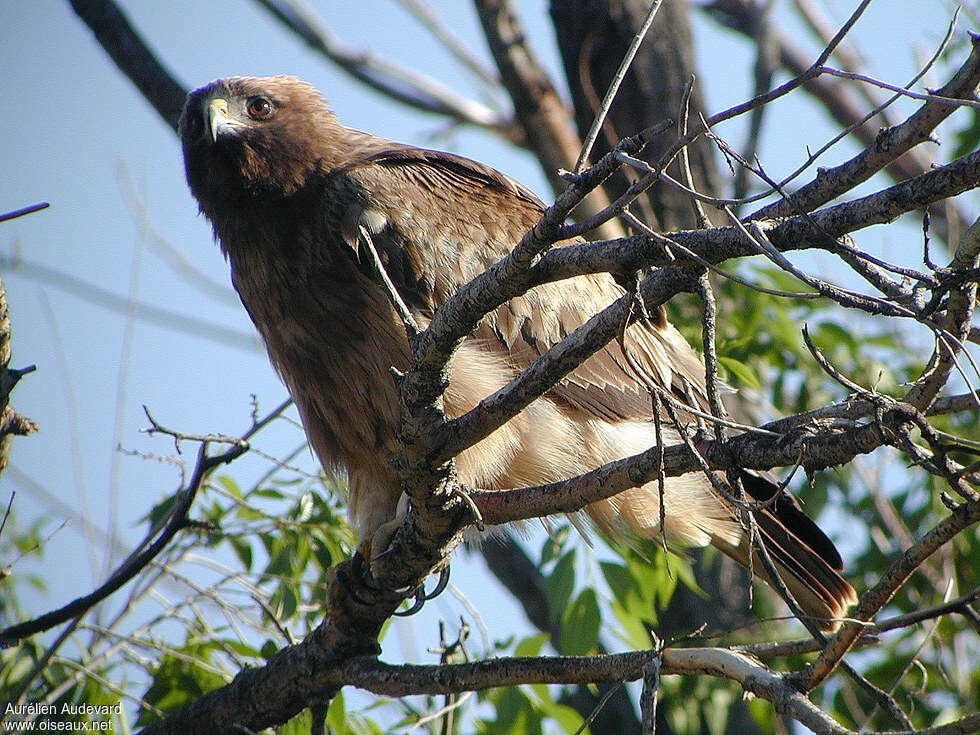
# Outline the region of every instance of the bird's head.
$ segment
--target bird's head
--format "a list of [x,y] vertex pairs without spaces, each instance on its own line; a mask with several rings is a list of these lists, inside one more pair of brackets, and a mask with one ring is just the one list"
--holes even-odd
[[188,184],[204,212],[211,217],[220,203],[244,204],[250,201],[269,201],[290,196],[307,184],[311,176],[324,165],[330,143],[324,135],[338,124],[321,96],[310,84],[287,75],[266,78],[234,77],[217,80],[189,94],[179,124]]

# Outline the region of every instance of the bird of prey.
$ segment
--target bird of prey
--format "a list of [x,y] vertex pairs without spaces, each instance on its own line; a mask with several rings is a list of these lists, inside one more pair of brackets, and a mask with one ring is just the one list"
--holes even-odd
[[[314,87],[291,76],[262,78],[235,77],[218,80],[189,94],[179,126],[188,184],[230,264],[233,283],[298,408],[309,442],[325,468],[346,472],[349,485],[349,515],[365,555],[397,518],[402,489],[390,460],[398,450],[399,403],[390,368],[407,369],[410,354],[403,323],[363,250],[361,237],[369,237],[393,285],[423,327],[438,306],[464,284],[507,254],[540,217],[545,206],[531,191],[493,168],[457,155],[410,146],[342,126]],[[469,486],[498,490],[562,480],[650,448],[656,440],[647,380],[688,399],[692,388],[703,402],[705,372],[695,352],[660,310],[628,328],[622,341],[607,345],[498,430],[457,457],[458,477]],[[489,313],[457,351],[443,405],[448,417],[459,416],[505,384],[549,348],[625,292],[610,274],[598,273],[540,286]],[[804,612],[831,628],[857,597],[841,574],[841,558],[833,544],[800,509],[791,495],[762,479],[746,474],[746,490],[756,499],[773,500],[754,511],[757,526],[784,581]],[[685,546],[713,545],[749,566],[749,542],[735,511],[700,472],[667,479],[663,501],[666,539]],[[659,483],[655,481],[589,505],[586,511],[598,529],[613,539],[660,538]],[[665,440],[679,440],[665,425]]]

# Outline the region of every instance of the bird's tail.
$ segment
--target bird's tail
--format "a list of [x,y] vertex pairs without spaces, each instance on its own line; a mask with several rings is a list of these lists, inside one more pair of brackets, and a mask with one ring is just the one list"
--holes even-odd
[[[799,507],[794,499],[764,478],[744,472],[743,484],[751,499],[764,506],[752,511],[759,540],[763,543],[782,581],[804,612],[823,631],[834,631],[840,624],[840,619],[857,600],[855,589],[842,577],[843,565],[840,555],[833,543]],[[753,551],[751,567],[749,560],[750,540],[745,532],[737,545],[719,536],[712,536],[711,543],[743,566],[750,567],[756,575],[778,591],[778,586],[772,583],[757,549]]]

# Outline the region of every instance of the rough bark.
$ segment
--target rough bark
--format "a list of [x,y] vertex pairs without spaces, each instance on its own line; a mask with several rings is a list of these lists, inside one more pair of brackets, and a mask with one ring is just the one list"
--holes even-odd
[[[679,120],[685,90],[695,70],[693,41],[687,3],[667,0],[660,8],[652,27],[641,45],[612,107],[591,159],[596,160],[624,137],[668,119]],[[581,136],[591,127],[599,104],[631,42],[649,10],[648,0],[553,0],[550,10],[574,107],[575,120]],[[650,188],[643,202],[654,217],[648,224],[659,225],[661,231],[694,227],[696,223],[689,196],[662,184]],[[699,191],[717,192],[715,167],[708,140],[702,138],[689,147],[695,186]],[[657,162],[671,140],[666,136],[650,143],[641,156],[645,161]],[[624,170],[606,184],[611,199],[615,199],[629,183],[629,172]],[[693,120],[704,108],[696,83],[690,101],[690,115]],[[667,172],[682,181],[676,161]]]

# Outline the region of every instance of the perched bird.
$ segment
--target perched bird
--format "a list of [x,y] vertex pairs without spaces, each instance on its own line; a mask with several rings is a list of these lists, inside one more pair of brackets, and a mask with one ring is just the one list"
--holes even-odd
[[[457,155],[405,145],[342,126],[313,86],[289,76],[264,78],[234,77],[215,81],[189,95],[179,126],[188,183],[229,262],[233,283],[296,404],[312,446],[325,468],[344,471],[349,481],[349,516],[361,540],[359,548],[367,556],[396,519],[401,490],[396,472],[388,460],[396,454],[399,405],[390,368],[407,369],[410,351],[403,325],[361,248],[362,230],[368,234],[393,284],[422,326],[453,292],[507,253],[540,218],[544,205],[531,191],[492,168]],[[503,489],[562,480],[655,445],[649,393],[622,353],[625,346],[644,376],[687,400],[689,386],[703,398],[704,368],[691,347],[660,311],[628,328],[622,344],[610,343],[500,429],[457,457],[458,475],[468,486]],[[604,272],[540,286],[489,313],[457,352],[444,402],[448,417],[461,416],[624,291]],[[783,579],[805,612],[830,627],[855,600],[854,589],[841,577],[842,561],[833,544],[786,493],[765,480],[746,474],[746,490],[757,499],[779,498],[753,514]],[[664,496],[666,538],[681,545],[714,545],[743,564],[750,562],[747,536],[730,507],[700,472],[668,479]],[[601,531],[614,539],[659,538],[660,505],[657,481],[590,505],[587,513]],[[665,436],[679,442],[676,430]]]

